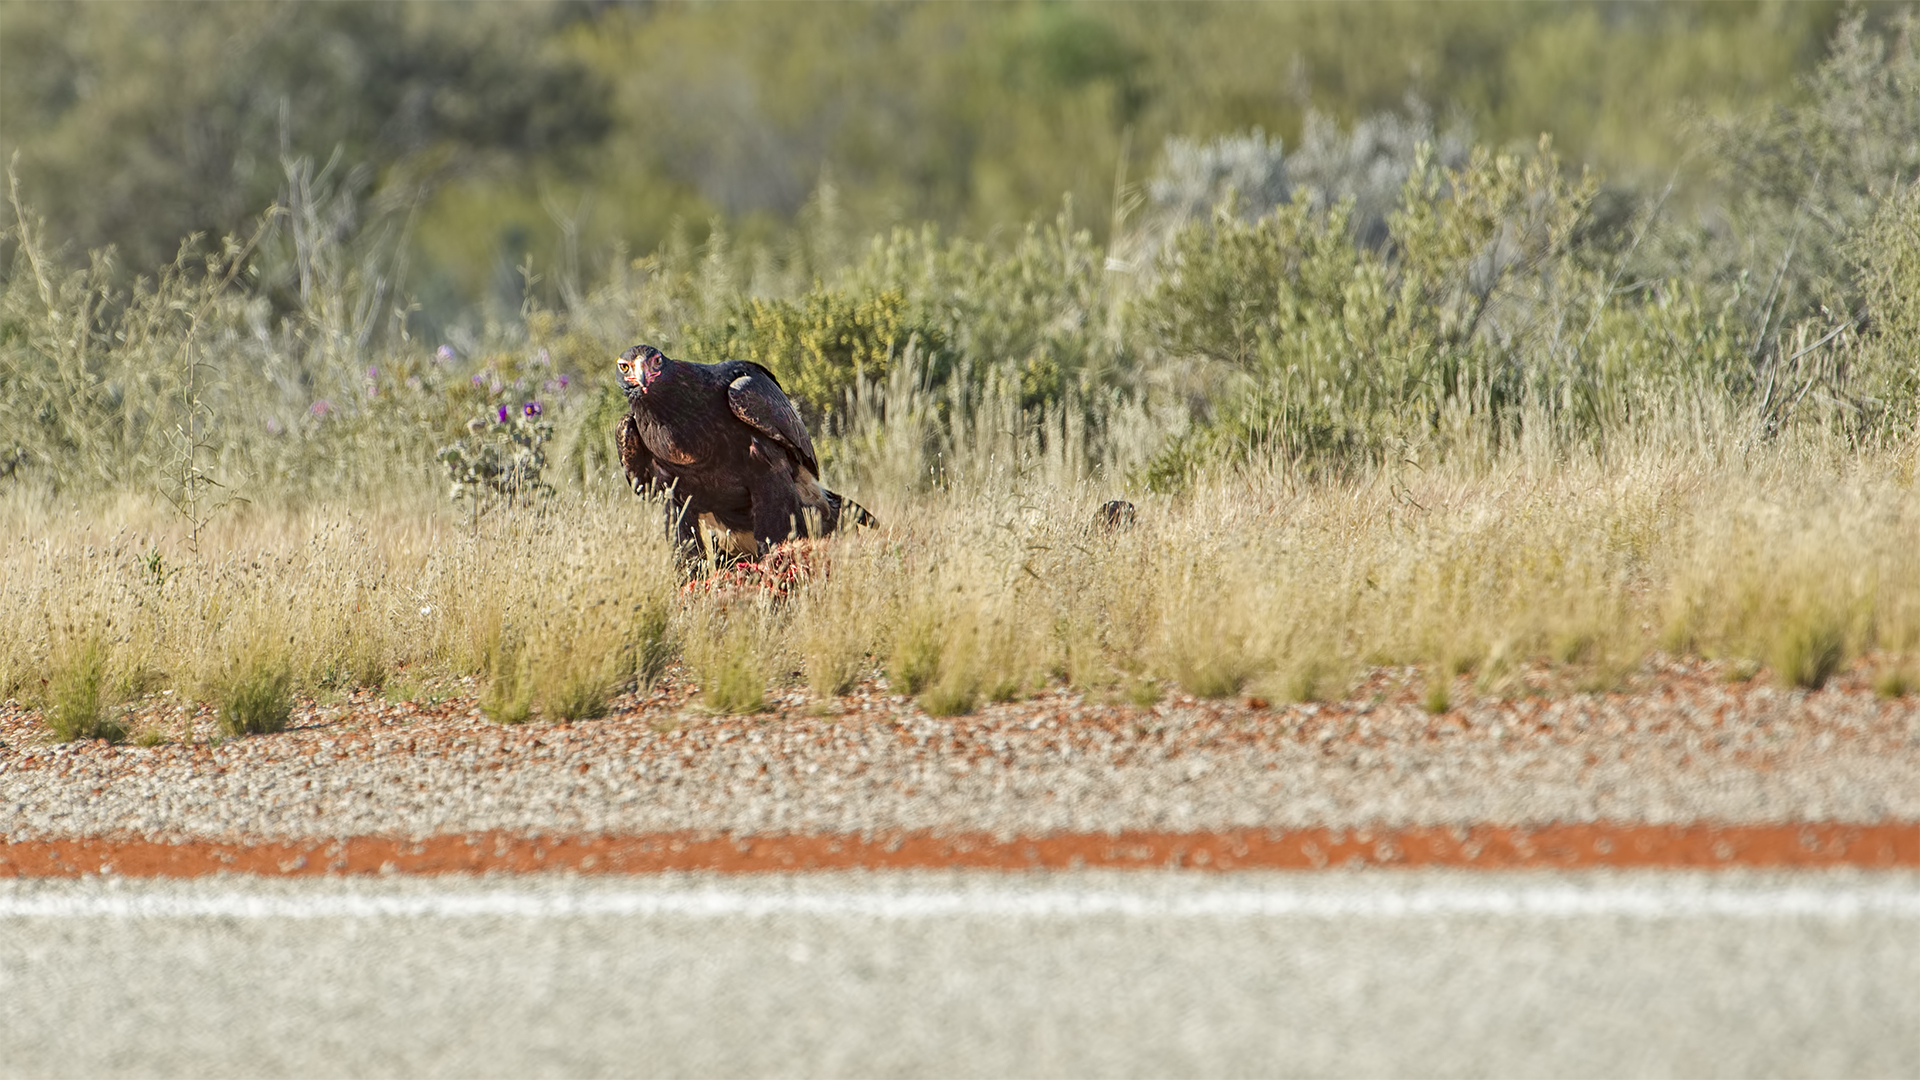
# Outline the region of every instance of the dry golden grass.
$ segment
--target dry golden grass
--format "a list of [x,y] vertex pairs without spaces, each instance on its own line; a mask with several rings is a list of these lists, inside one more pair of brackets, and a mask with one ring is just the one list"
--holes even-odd
[[[302,688],[473,673],[492,678],[487,708],[504,720],[598,716],[617,687],[653,678],[678,654],[716,711],[756,710],[768,686],[803,681],[824,698],[877,671],[934,713],[959,713],[1061,680],[1097,693],[1144,701],[1170,688],[1203,697],[1250,693],[1286,699],[1336,696],[1368,665],[1425,664],[1433,676],[1432,707],[1445,708],[1457,672],[1491,693],[1518,687],[1512,672],[1536,657],[1577,665],[1591,687],[1608,687],[1656,649],[1767,665],[1781,681],[1812,687],[1865,653],[1903,689],[1920,653],[1920,506],[1914,446],[1865,454],[1807,439],[1743,449],[1727,438],[1691,445],[1674,438],[1600,459],[1520,451],[1423,468],[1408,463],[1347,480],[1312,482],[1282,470],[1214,476],[1183,497],[1141,498],[1138,526],[1111,537],[1086,527],[1106,490],[1016,477],[929,493],[858,491],[889,527],[834,543],[830,572],[784,602],[681,595],[652,509],[631,498],[556,501],[545,513],[497,514],[474,534],[442,508],[231,514],[203,536],[197,557],[161,508],[135,501],[57,514],[40,505],[12,504],[0,564],[0,689],[67,715],[70,684],[127,694],[164,687],[211,699],[241,671],[286,669]],[[106,668],[76,682],[73,672],[97,642]]]

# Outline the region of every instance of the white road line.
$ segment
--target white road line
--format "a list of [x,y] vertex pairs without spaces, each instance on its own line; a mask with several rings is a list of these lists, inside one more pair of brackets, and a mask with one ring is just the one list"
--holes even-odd
[[0,896],[0,918],[162,918],[320,919],[618,916],[629,917],[750,918],[794,915],[899,920],[976,917],[1050,919],[1102,917],[1177,919],[1292,917],[1399,919],[1454,915],[1483,915],[1558,918],[1608,916],[1651,919],[1696,917],[1853,919],[1864,915],[1920,919],[1920,885],[1761,888],[1624,886],[1382,887],[1345,890],[1241,889],[1155,895],[1110,889],[835,891],[798,890],[789,892],[738,890],[532,892],[511,890],[380,895],[329,893],[302,895],[96,893]]

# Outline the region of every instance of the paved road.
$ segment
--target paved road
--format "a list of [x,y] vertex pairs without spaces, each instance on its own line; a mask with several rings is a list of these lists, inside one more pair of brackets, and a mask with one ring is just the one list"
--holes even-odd
[[1920,876],[1473,875],[1376,872],[1356,875],[828,875],[782,878],[567,878],[0,882],[0,1075],[635,1075],[1220,1074],[1856,1075],[1920,1073]]

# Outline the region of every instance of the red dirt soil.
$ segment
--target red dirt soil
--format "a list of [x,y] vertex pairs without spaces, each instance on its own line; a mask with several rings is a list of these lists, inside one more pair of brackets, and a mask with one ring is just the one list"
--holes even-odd
[[1444,867],[1494,870],[1619,868],[1728,869],[1920,869],[1920,823],[1845,824],[1663,825],[1591,823],[1524,828],[1495,827],[1163,833],[1077,834],[999,839],[983,834],[941,835],[911,832],[870,835],[722,836],[676,833],[629,836],[518,836],[502,833],[458,834],[415,840],[371,836],[287,841],[238,842],[89,838],[0,843],[0,877],[71,877],[105,873],[141,877],[192,877],[224,872],[284,876],[396,873],[415,874],[558,871],[610,874],[692,871],[739,873],[819,870],[984,869],[988,870],[1095,869],[1297,870],[1370,867]]

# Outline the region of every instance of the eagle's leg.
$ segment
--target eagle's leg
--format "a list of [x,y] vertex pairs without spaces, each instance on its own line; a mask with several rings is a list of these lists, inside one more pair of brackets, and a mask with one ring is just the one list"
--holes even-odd
[[673,549],[676,563],[684,577],[691,578],[699,575],[705,568],[705,560],[701,549],[697,516],[693,512],[689,503],[670,490],[664,499],[666,534]]

